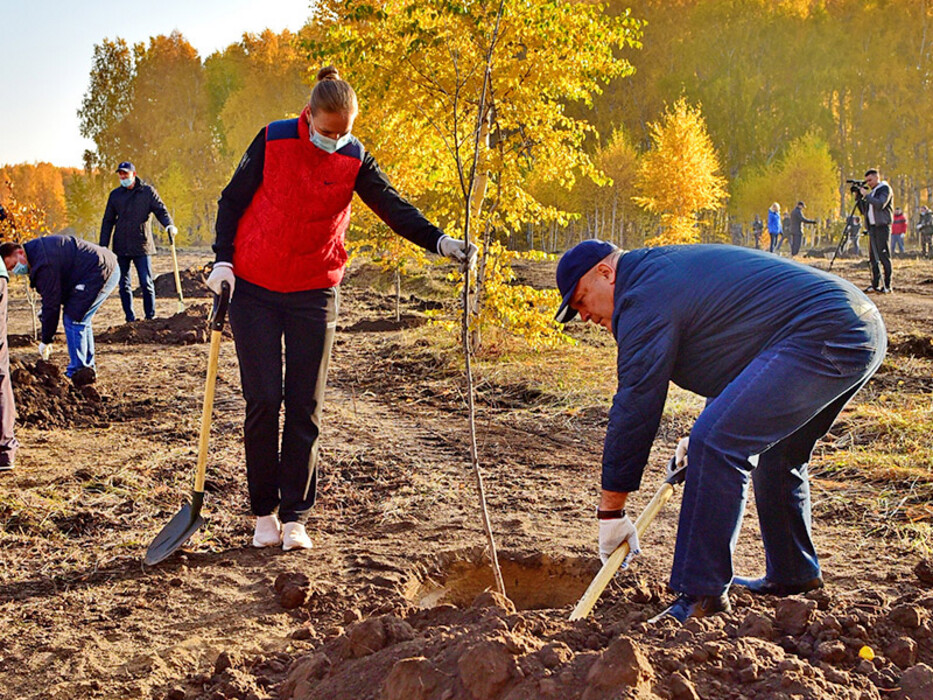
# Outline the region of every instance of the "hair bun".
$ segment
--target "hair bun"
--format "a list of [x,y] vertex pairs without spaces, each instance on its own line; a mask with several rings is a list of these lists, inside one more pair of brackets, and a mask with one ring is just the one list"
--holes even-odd
[[341,80],[337,69],[333,65],[329,65],[320,69],[317,75],[317,81],[320,82],[327,80]]

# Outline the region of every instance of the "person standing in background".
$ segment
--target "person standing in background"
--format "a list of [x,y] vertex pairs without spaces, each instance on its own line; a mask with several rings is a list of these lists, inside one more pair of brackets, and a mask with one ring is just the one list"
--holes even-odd
[[920,206],[920,219],[917,228],[919,233],[921,248],[921,253],[923,257],[929,257],[933,256],[933,212],[927,206]]
[[121,185],[110,193],[101,226],[99,245],[107,249],[113,239],[113,251],[116,255],[120,271],[119,291],[126,322],[132,322],[136,318],[133,310],[132,283],[130,276],[130,264],[135,266],[143,294],[143,305],[146,319],[155,318],[155,287],[152,273],[151,256],[156,252],[149,215],[153,213],[165,229],[170,239],[174,240],[177,231],[167,210],[154,187],[139,178],[132,162],[123,161],[116,171]]
[[907,219],[900,207],[896,207],[894,211],[894,215],[891,227],[891,249],[892,253],[899,251],[901,254],[905,254],[904,239],[908,225]]
[[769,207],[768,218],[768,227],[770,238],[769,252],[773,253],[777,250],[779,238],[782,232],[782,224],[780,212],[780,206],[776,201]]
[[797,205],[790,213],[790,221],[791,255],[796,256],[799,252],[802,242],[802,225],[805,223],[812,224],[816,224],[817,220],[808,219],[802,214],[806,204],[802,201],[798,201]]
[[761,249],[760,241],[763,230],[763,224],[757,212],[752,223],[752,229],[755,249]]
[[869,262],[871,274],[871,285],[864,290],[868,293],[891,293],[892,269],[889,244],[890,240],[890,228],[892,220],[893,193],[889,184],[881,179],[877,169],[872,168],[865,172],[865,185],[858,189],[857,204],[867,223],[869,239]]
[[861,230],[861,220],[859,216],[853,214],[847,218],[846,227],[846,233],[849,243],[849,252],[857,257],[861,257],[861,251],[859,245],[859,238]]

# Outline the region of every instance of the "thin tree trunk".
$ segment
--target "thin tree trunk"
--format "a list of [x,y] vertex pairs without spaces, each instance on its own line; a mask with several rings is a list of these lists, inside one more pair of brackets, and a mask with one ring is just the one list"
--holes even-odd
[[[470,438],[471,463],[476,482],[483,525],[487,537],[496,588],[501,595],[507,595],[498,560],[497,553],[486,501],[484,485],[479,463],[475,418],[475,390],[472,373],[470,335],[470,265],[464,265],[463,308],[461,328],[461,337],[465,360]],[[488,134],[488,120],[486,99],[489,86],[493,54],[499,34],[500,22],[503,12],[504,0],[500,0],[495,25],[487,53],[485,73],[477,113],[476,133],[472,166],[469,177],[471,185],[463,190],[468,194],[465,204],[464,239],[466,247],[470,245],[470,233],[471,213],[479,211],[485,191],[486,175],[482,175],[482,193],[477,186],[476,173],[481,143],[481,133],[485,126]]]

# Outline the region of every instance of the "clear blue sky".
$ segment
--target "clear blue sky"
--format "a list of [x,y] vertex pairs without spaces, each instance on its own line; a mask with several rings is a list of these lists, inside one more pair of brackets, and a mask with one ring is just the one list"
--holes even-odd
[[198,51],[202,59],[240,39],[244,31],[259,32],[267,27],[275,31],[300,29],[310,14],[310,0],[48,0],[0,0],[0,165],[24,162],[50,162],[58,166],[81,166],[83,151],[94,144],[80,137],[77,112],[89,82],[94,46],[104,38],[124,38],[129,44],[148,41],[148,37],[179,30]]

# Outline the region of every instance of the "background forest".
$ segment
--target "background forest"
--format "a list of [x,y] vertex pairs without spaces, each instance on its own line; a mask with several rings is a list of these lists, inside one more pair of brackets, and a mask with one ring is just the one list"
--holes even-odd
[[[495,56],[490,86],[494,108],[485,134],[491,183],[486,195],[492,235],[510,248],[558,251],[581,236],[599,235],[631,248],[646,243],[728,240],[729,223],[747,224],[776,200],[786,210],[803,198],[809,216],[835,220],[847,209],[845,179],[879,166],[909,215],[931,198],[931,95],[930,4],[925,0],[614,0],[607,2],[507,2],[501,53]],[[217,198],[251,139],[269,121],[298,115],[320,65],[334,63],[360,94],[363,108],[356,132],[400,188],[436,220],[455,227],[463,206],[444,141],[444,80],[458,68],[450,62],[451,46],[467,57],[494,8],[478,2],[429,3],[458,9],[413,18],[407,2],[392,0],[376,13],[365,3],[319,2],[309,12],[309,22],[301,32],[249,34],[223,51],[201,58],[180,32],[131,46],[118,37],[100,39],[80,114],[82,134],[95,142],[82,169],[58,168],[48,163],[3,165],[0,200],[12,210],[39,212],[37,227],[96,239],[107,194],[117,184],[113,172],[118,161],[133,160],[142,178],[155,184],[179,226],[182,244],[210,243]],[[373,237],[379,225],[369,217],[356,217],[354,237]]]

